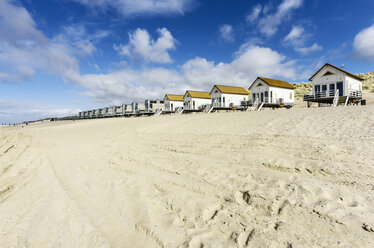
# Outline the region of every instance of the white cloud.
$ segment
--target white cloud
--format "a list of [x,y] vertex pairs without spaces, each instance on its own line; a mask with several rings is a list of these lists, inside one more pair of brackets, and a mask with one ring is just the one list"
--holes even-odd
[[293,61],[286,62],[286,57],[269,48],[261,47],[253,45],[243,45],[241,49],[237,52],[234,60],[230,63],[220,63],[216,64],[212,61],[208,61],[203,58],[195,58],[185,63],[182,68],[183,74],[186,81],[190,86],[197,89],[208,90],[214,83],[235,85],[245,87],[249,87],[249,86],[257,76],[276,77],[291,79],[297,78],[297,74],[293,65]]
[[304,31],[305,31],[303,27],[301,26],[293,26],[292,29],[288,35],[284,38],[284,42],[288,44],[294,45],[294,46],[298,45],[302,45],[303,44],[305,39],[304,38],[305,36]]
[[46,106],[42,104],[26,102],[20,102],[7,99],[0,99],[0,124],[20,123],[26,121],[34,120],[52,117],[57,117],[62,116],[73,115],[80,111],[79,109],[72,109],[60,107],[52,106]]
[[304,55],[306,55],[314,52],[321,51],[323,48],[319,44],[315,43],[312,46],[308,47],[296,47],[295,50],[296,51]]
[[164,91],[172,91],[178,93],[183,93],[187,86],[184,83],[182,76],[177,71],[160,68],[148,68],[141,70],[135,70],[131,68],[122,68],[122,69],[105,74],[92,74],[80,75],[69,80],[81,86],[86,90],[84,94],[97,101],[107,105],[116,104],[120,104],[137,100],[144,100],[148,98],[161,98],[166,92]]
[[234,41],[234,36],[233,27],[231,25],[225,24],[219,27],[219,29],[220,37],[224,40],[228,42]]
[[125,16],[130,16],[142,14],[164,15],[167,14],[182,14],[187,11],[191,9],[193,4],[194,4],[194,0],[132,0],[71,0],[87,6],[93,9],[106,9],[110,8],[115,10],[119,13]]
[[353,43],[354,51],[358,57],[364,60],[369,61],[374,61],[374,23],[373,25],[361,31],[356,35]]
[[293,26],[292,29],[288,35],[283,39],[283,43],[287,46],[292,46],[295,51],[305,55],[322,50],[322,46],[321,46],[317,43],[312,44],[314,45],[309,46],[305,46],[306,41],[311,37],[311,33],[306,33],[304,27],[300,26]]
[[247,19],[248,22],[252,23],[257,20],[262,10],[262,7],[259,3],[258,5],[254,6],[250,14],[248,14],[246,19]]
[[144,60],[145,62],[162,63],[171,63],[172,61],[169,54],[169,50],[175,50],[175,43],[176,41],[170,32],[166,28],[162,28],[157,30],[160,35],[156,41],[151,38],[147,30],[142,29],[138,29],[133,33],[129,35],[129,43],[124,45],[114,46],[115,49],[122,55],[131,58]]
[[303,3],[303,0],[283,0],[283,1],[278,7],[276,12],[272,14],[268,15],[260,20],[258,24],[261,33],[269,37],[273,35],[277,32],[279,26],[283,21],[289,17],[293,10],[294,10],[301,7]]

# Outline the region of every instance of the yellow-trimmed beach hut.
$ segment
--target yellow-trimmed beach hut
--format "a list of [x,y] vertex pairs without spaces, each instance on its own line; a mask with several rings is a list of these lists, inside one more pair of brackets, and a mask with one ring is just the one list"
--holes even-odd
[[211,95],[211,101],[212,107],[217,108],[223,108],[236,107],[240,106],[242,101],[248,101],[249,95],[248,97],[249,92],[245,89],[241,87],[232,86],[218,85],[214,85],[209,94]]
[[257,77],[257,78],[248,89],[251,91],[252,99],[253,104],[257,100],[258,104],[262,103],[266,104],[270,106],[277,105],[283,105],[286,107],[292,107],[294,104],[294,86],[288,82],[280,80],[261,77]]
[[199,110],[205,105],[211,104],[211,97],[209,93],[210,92],[195,91],[187,90],[184,95],[184,110]]
[[182,95],[166,94],[163,100],[164,100],[165,107],[165,111],[172,112],[176,110],[176,109],[182,107],[183,109],[184,100],[184,96]]

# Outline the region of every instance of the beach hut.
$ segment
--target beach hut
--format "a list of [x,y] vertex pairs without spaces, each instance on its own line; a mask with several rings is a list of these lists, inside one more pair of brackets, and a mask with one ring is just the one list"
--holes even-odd
[[137,114],[141,113],[146,112],[145,103],[143,102],[133,102],[132,105],[132,113]]
[[115,106],[114,109],[114,115],[117,116],[122,116],[124,114],[123,109],[123,105],[119,105],[121,106]]
[[264,106],[276,107],[277,106],[283,106],[290,107],[294,105],[294,86],[288,82],[279,80],[261,77],[258,77],[252,84],[249,88],[251,92],[252,98],[252,102],[255,103],[257,99],[258,104],[264,103]]
[[114,116],[114,111],[115,107],[113,106],[111,107],[106,107],[105,110],[105,117],[110,117]]
[[88,118],[93,118],[93,112],[95,111],[92,110],[86,111],[88,112],[87,116],[88,114]]
[[132,104],[122,104],[123,113],[125,114],[128,113],[132,112],[131,105]]
[[230,86],[218,85],[214,85],[212,89],[209,94],[211,95],[211,101],[212,107],[217,108],[229,108],[241,105],[241,101],[248,101],[248,96],[249,92],[245,89],[241,87]]
[[312,94],[305,94],[303,100],[308,102],[308,108],[311,102],[315,102],[329,104],[333,104],[334,98],[339,103],[344,103],[357,102],[361,101],[362,97],[362,83],[363,79],[360,77],[342,69],[327,63],[319,69],[309,80],[312,84]]
[[160,100],[146,100],[145,103],[145,108],[147,112],[150,112],[154,113],[158,110],[162,110],[163,111],[165,110],[165,106],[164,101]]
[[165,111],[172,112],[173,112],[178,108],[183,108],[184,100],[184,96],[182,95],[180,95],[166,94],[164,98]]
[[105,117],[105,108],[100,108],[99,111],[99,116],[100,118]]
[[93,118],[98,118],[100,114],[100,109],[97,109],[93,110]]
[[207,105],[211,103],[211,97],[209,93],[209,92],[194,91],[188,90],[187,90],[184,95],[184,107],[183,105],[184,110],[191,110],[191,111],[195,110],[199,110],[203,107],[201,106]]

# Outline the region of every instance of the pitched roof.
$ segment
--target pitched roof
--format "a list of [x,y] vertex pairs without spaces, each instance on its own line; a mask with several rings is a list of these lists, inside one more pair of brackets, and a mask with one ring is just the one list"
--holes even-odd
[[250,93],[247,90],[241,87],[229,86],[218,85],[214,85],[212,89],[213,90],[215,86],[221,93],[232,94],[247,95]]
[[171,101],[184,101],[184,95],[180,95],[166,94],[165,97]]
[[313,81],[312,80],[321,70],[327,66],[329,66],[342,72],[346,74],[351,77],[361,81],[362,81],[364,80],[360,77],[349,72],[335,66],[328,63],[327,63],[319,69],[309,80],[309,81]]
[[[258,77],[255,81],[258,79],[260,79],[264,82],[270,86],[282,88],[294,89],[294,86],[291,84],[285,81],[284,81],[273,79],[266,78],[262,77]],[[253,84],[252,84],[250,88],[251,88]]]
[[211,97],[209,93],[209,92],[194,91],[188,90],[185,92],[187,93],[193,98],[198,98],[211,99]]

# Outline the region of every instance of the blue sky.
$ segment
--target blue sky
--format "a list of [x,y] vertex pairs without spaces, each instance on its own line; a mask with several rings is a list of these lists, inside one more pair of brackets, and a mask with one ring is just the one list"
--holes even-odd
[[209,90],[214,83],[248,87],[257,76],[271,77],[292,82],[305,82],[320,67],[327,62],[339,66],[344,63],[345,69],[353,73],[374,71],[374,0],[267,0],[263,1],[185,0],[1,0],[0,5],[0,123],[6,123],[46,117],[73,114],[82,110],[142,100],[149,98],[162,98],[165,93],[184,93],[186,89]]

